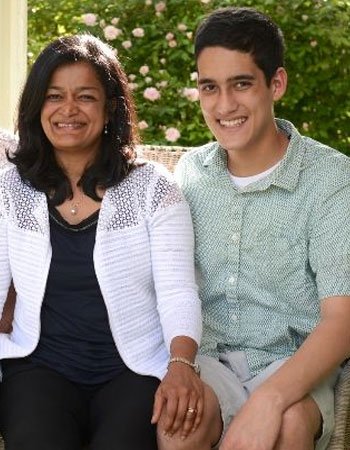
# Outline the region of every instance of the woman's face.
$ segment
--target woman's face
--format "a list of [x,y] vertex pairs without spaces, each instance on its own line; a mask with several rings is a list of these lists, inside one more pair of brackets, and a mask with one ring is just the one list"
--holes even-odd
[[84,155],[84,159],[93,160],[99,150],[104,127],[108,120],[106,109],[106,98],[104,89],[93,67],[88,62],[77,62],[70,64],[64,65],[56,69],[52,76],[46,93],[46,97],[41,110],[41,123],[45,134],[53,146],[56,155],[59,159],[64,158],[68,155]]

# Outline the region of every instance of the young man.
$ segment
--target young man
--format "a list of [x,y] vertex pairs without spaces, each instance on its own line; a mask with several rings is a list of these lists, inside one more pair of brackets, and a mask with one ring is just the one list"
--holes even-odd
[[301,136],[291,122],[274,118],[274,103],[282,98],[287,88],[287,76],[283,61],[284,46],[282,33],[270,19],[255,10],[244,8],[225,8],[212,13],[198,28],[195,43],[201,109],[207,124],[217,141],[187,153],[178,164],[177,177],[192,210],[196,239],[196,260],[204,320],[204,333],[199,360],[206,393],[204,412],[199,427],[189,435],[181,430],[159,437],[160,449],[208,450],[214,446],[223,450],[325,450],[333,428],[333,391],[340,365],[350,354],[350,160],[338,152],[309,138]]

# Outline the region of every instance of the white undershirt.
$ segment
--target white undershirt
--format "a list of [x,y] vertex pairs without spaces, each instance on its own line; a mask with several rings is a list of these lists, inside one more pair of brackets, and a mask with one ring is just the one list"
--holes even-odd
[[229,172],[230,177],[234,184],[238,187],[244,187],[252,183],[262,179],[264,178],[274,171],[279,165],[281,161],[279,161],[279,162],[265,171],[261,173],[255,175],[243,177],[234,176]]

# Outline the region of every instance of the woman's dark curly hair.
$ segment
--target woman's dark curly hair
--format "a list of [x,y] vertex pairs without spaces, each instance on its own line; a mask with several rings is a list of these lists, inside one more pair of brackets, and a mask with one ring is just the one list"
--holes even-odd
[[117,184],[134,168],[135,151],[134,146],[138,141],[138,135],[136,129],[136,116],[133,100],[128,85],[127,77],[112,49],[100,40],[88,34],[81,34],[59,38],[48,45],[37,58],[30,71],[20,99],[17,125],[19,136],[19,144],[14,156],[9,158],[17,167],[22,180],[50,196],[53,205],[61,204],[66,198],[72,198],[72,190],[68,178],[63,169],[56,161],[51,143],[46,136],[41,125],[41,112],[45,99],[50,80],[55,70],[61,66],[82,61],[92,65],[105,91],[107,113],[109,120],[107,127],[108,133],[101,135],[101,149],[96,159],[85,171],[80,179],[79,184],[87,195],[96,200],[100,200],[96,192],[97,187],[106,188]]

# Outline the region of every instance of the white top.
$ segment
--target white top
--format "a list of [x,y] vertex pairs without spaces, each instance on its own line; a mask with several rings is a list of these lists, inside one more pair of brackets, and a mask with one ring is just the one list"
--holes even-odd
[[264,178],[274,171],[280,164],[281,160],[279,162],[265,171],[255,175],[244,177],[240,177],[232,175],[229,171],[229,173],[230,177],[235,185],[238,187],[244,187],[257,181]]
[[9,164],[5,152],[9,150],[10,154],[14,151],[17,145],[17,138],[12,134],[6,130],[0,128],[0,169],[8,164]]
[[[162,378],[166,372],[171,340],[179,335],[190,336],[199,344],[201,333],[201,320],[200,303],[194,277],[193,249],[194,245],[192,226],[189,208],[172,177],[161,165],[146,164],[135,169],[117,186],[107,190],[102,201],[97,228],[93,259],[96,274],[107,309],[112,334],[121,356],[128,367],[135,372]],[[49,219],[46,196],[22,182],[15,167],[10,165],[0,173],[0,313],[3,307],[12,277],[17,293],[16,307],[14,312],[13,331],[9,334],[0,333],[0,359],[27,356],[34,350],[38,343],[40,331],[40,314],[51,258]]]

